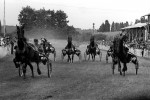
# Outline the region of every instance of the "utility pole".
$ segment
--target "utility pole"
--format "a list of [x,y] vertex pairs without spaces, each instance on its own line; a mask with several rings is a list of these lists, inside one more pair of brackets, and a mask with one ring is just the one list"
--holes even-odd
[[95,23],[93,23],[93,36],[95,32]]
[[5,15],[5,0],[4,1],[4,17],[3,21],[4,29],[4,38],[5,36],[6,32],[6,28],[5,24],[6,26]]

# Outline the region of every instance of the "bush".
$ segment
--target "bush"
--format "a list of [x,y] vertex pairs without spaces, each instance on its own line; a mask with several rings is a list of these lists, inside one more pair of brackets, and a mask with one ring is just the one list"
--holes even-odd
[[96,34],[94,35],[96,40],[106,40],[106,37],[108,37],[104,34]]

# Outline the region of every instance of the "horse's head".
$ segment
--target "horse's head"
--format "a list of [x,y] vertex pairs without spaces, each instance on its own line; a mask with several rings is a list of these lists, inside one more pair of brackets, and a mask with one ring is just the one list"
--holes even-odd
[[24,49],[24,45],[26,44],[23,44],[27,41],[26,40],[24,36],[24,25],[20,26],[17,26],[16,24],[17,31],[17,35],[18,39],[17,43],[19,50],[23,50]]

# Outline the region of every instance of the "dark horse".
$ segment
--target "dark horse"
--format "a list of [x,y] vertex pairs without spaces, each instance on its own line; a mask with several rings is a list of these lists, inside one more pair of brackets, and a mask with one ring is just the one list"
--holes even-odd
[[84,54],[84,55],[86,61],[86,56],[89,55],[88,60],[90,60],[90,54],[92,57],[93,62],[95,60],[95,56],[98,55],[99,55],[100,60],[101,62],[102,53],[100,49],[99,49],[97,44],[93,44],[93,46],[91,45],[92,46],[88,45],[86,50]]
[[48,77],[50,77],[50,74],[51,72],[49,72],[49,68],[50,70],[51,71],[52,71],[52,65],[49,59],[47,59],[49,58],[44,55],[46,54],[41,54],[33,49],[32,46],[32,44],[27,43],[26,38],[24,36],[24,25],[20,27],[19,26],[15,26],[17,27],[17,34],[18,38],[16,50],[15,57],[13,61],[14,61],[16,68],[18,68],[18,66],[20,70],[20,62],[22,65],[23,63],[23,68],[22,66],[23,72],[24,77],[25,79],[26,69],[27,65],[29,65],[32,73],[32,77],[34,77],[33,67],[31,63],[31,62],[35,62],[37,65],[37,71],[40,76],[41,72],[39,67],[39,63],[41,63],[41,62],[45,65],[47,62],[48,73]]
[[74,56],[74,52],[75,52],[73,48],[69,48],[67,49],[63,49],[62,51],[62,55],[61,53],[62,61],[67,54],[68,56],[68,60],[66,61],[74,63],[73,62]]
[[[124,42],[126,42],[127,38],[127,36],[126,35],[120,36],[119,36],[115,38],[114,37],[113,52],[112,58],[113,62],[112,69],[114,75],[114,72],[115,64],[119,63],[118,64],[118,70],[120,73],[121,76],[123,71],[123,75],[125,76],[125,71],[127,71],[127,65],[125,65],[131,61],[135,64],[136,72],[137,75],[138,66],[139,66],[137,58],[134,54],[128,52],[128,48],[124,46]],[[123,63],[123,68],[121,72],[121,65],[120,61],[121,62]]]

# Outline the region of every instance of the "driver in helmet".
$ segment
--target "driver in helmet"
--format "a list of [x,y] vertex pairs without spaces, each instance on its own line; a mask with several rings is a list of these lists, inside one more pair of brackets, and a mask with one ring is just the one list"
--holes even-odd
[[38,43],[38,39],[34,39],[34,42],[35,50],[42,53],[43,51],[43,47]]
[[93,36],[91,36],[90,41],[89,47],[92,48],[98,48],[98,46],[95,42],[95,37]]
[[71,49],[71,47],[74,51],[75,49],[75,47],[72,42],[72,38],[73,37],[69,36],[68,37],[67,43],[68,42],[65,48],[66,49]]

